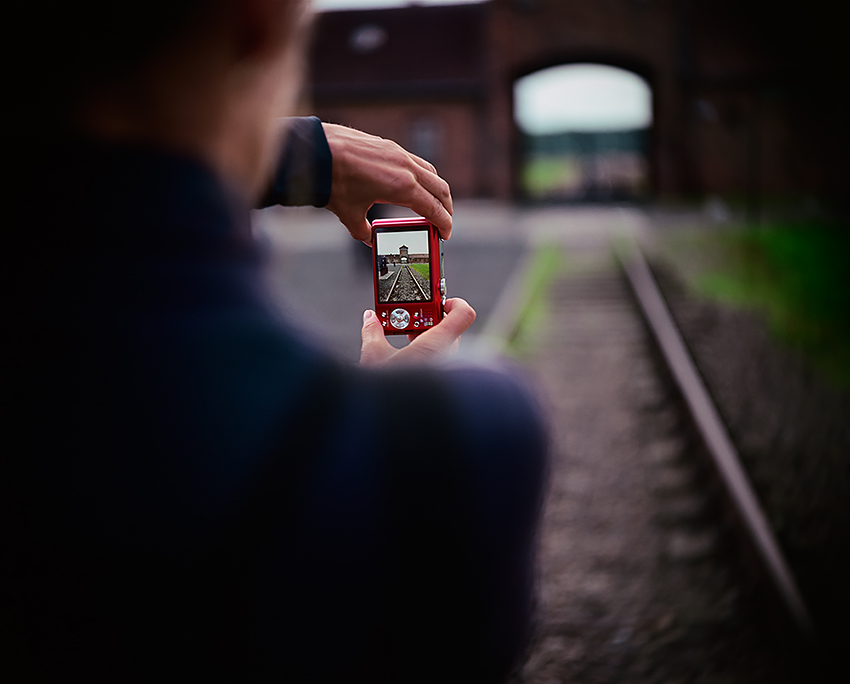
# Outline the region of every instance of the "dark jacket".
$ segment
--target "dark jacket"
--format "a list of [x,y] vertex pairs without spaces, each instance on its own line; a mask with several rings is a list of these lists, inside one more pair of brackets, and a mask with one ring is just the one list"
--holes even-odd
[[9,297],[7,374],[13,407],[2,469],[2,668],[15,668],[35,679],[148,680],[166,673],[199,681],[501,681],[514,662],[525,637],[532,597],[534,537],[543,486],[545,439],[536,405],[522,382],[509,373],[469,368],[368,371],[344,366],[301,339],[272,309],[261,282],[262,257],[250,236],[247,207],[201,163],[160,151],[67,140],[42,153],[18,187],[9,252],[25,274]]

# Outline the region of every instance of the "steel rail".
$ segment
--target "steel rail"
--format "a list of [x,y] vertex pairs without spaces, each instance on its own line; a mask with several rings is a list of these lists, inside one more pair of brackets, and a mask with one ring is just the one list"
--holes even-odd
[[736,449],[713,401],[699,374],[643,255],[635,243],[628,250],[618,249],[617,255],[643,315],[685,402],[695,425],[704,441],[719,476],[760,563],[793,621],[803,636],[811,641],[815,641],[815,629],[806,605],[743,467]]
[[423,301],[427,301],[430,299],[426,294],[423,288],[418,281],[415,274],[416,272],[414,268],[413,270],[409,264],[406,267],[411,278],[414,284],[419,291],[421,295]]
[[392,301],[392,295],[397,285],[400,276],[403,269],[400,268],[396,273],[392,284],[389,289],[386,300],[388,303]]

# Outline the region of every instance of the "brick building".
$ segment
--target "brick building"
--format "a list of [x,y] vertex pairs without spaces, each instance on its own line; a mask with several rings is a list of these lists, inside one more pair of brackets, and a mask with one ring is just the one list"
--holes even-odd
[[653,92],[653,127],[648,131],[647,158],[652,195],[674,197],[718,193],[732,196],[818,193],[836,188],[834,180],[844,161],[837,149],[811,109],[785,84],[781,44],[754,32],[752,17],[739,7],[761,7],[760,0],[578,0],[492,0],[474,4],[323,13],[318,17],[309,66],[309,109],[325,120],[345,124],[393,139],[434,163],[451,185],[455,197],[516,197],[520,155],[512,89],[517,78],[557,64],[596,63],[625,68],[645,79]]
[[386,263],[391,264],[426,264],[430,263],[429,255],[426,253],[409,253],[409,248],[405,245],[401,245],[397,254],[387,253],[389,254],[381,255],[386,257]]
[[492,191],[480,165],[484,140],[480,132],[481,124],[487,117],[488,85],[486,76],[488,7],[483,4],[329,13],[319,15],[310,62],[312,109],[324,120],[341,123],[396,140],[415,153],[429,160],[446,173],[456,196],[491,195]]

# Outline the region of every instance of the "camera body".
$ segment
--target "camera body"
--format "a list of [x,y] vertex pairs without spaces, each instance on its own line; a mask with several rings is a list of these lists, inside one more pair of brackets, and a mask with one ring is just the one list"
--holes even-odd
[[376,219],[372,225],[373,265],[375,300],[375,310],[386,335],[397,334],[416,334],[436,325],[444,316],[445,284],[442,266],[442,241],[436,228],[427,219],[416,217],[412,218]]

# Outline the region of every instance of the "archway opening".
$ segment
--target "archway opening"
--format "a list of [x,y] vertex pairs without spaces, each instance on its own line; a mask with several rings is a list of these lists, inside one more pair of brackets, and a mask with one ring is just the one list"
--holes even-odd
[[611,201],[644,199],[650,191],[649,136],[652,124],[652,92],[646,81],[633,72],[601,64],[577,63],[557,66],[537,71],[517,80],[514,85],[514,118],[519,131],[520,146],[517,175],[519,193],[525,199],[543,201]]

